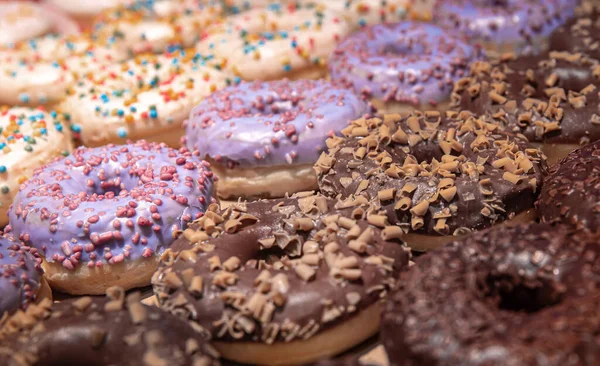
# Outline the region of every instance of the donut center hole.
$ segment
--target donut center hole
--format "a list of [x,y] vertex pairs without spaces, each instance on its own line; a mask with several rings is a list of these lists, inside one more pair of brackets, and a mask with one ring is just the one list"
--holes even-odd
[[503,275],[497,276],[489,275],[485,281],[485,297],[493,299],[497,304],[498,308],[507,311],[532,313],[557,304],[561,301],[563,291],[558,288],[555,283],[545,280],[538,280],[531,283],[524,283],[510,276]]
[[479,0],[478,2],[480,6],[485,7],[508,7],[510,4],[510,0]]
[[288,96],[283,96],[278,98],[270,97],[264,98],[260,97],[255,101],[252,104],[255,113],[265,114],[270,115],[276,115],[289,113],[298,107],[298,105],[303,98],[297,95],[290,95]]
[[424,54],[429,54],[430,50],[423,44],[418,39],[412,39],[408,42],[398,42],[388,43],[382,46],[379,50],[379,54],[382,56],[391,56],[420,57]]

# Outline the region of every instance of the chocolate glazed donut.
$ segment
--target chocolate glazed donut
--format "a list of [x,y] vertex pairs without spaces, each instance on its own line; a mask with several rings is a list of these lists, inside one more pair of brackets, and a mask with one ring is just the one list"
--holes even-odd
[[[537,196],[546,167],[541,151],[529,147],[525,139],[501,131],[498,124],[490,123],[467,112],[448,112],[443,116],[437,111],[415,112],[409,116],[387,115],[382,118],[358,119],[343,131],[345,138],[334,137],[328,140],[329,152],[323,155],[315,165],[321,192],[332,197],[339,195],[344,199],[338,206],[342,206],[371,201],[386,211],[389,222],[404,232],[403,239],[415,250],[425,250],[438,247],[460,235],[485,228],[514,217],[531,209]],[[518,219],[528,219],[523,214]]]
[[342,210],[334,210],[337,200],[329,200],[322,196],[309,196],[253,202],[246,205],[236,204],[221,212],[216,212],[216,206],[187,230],[163,256],[163,261],[153,280],[155,293],[162,308],[180,316],[197,322],[212,333],[214,344],[224,358],[244,363],[269,365],[302,364],[337,354],[363,341],[376,333],[379,327],[379,301],[394,284],[399,272],[408,267],[409,251],[397,238],[399,233],[394,226],[379,230],[376,226],[384,225],[385,216],[363,204]]
[[402,278],[397,291],[389,297],[382,319],[382,339],[392,365],[535,365],[556,366],[598,364],[588,360],[600,360],[597,340],[590,339],[600,334],[600,313],[597,308],[600,298],[600,246],[599,237],[561,227],[554,228],[546,224],[530,224],[495,229],[475,234],[462,241],[454,242],[440,250],[418,258],[415,265]]
[[586,229],[591,231],[600,232],[600,140],[571,153],[564,159],[550,169],[549,175],[545,178],[544,183],[539,199],[536,203],[538,215],[543,222],[559,221],[576,227],[580,229]]
[[551,52],[548,58],[524,57],[515,59],[513,55],[506,55],[503,59],[487,62],[477,62],[471,65],[471,76],[456,82],[451,104],[455,110],[467,109],[479,114],[490,113],[510,131],[523,134],[532,142],[540,144],[550,163],[554,163],[581,145],[600,139],[600,113],[597,109],[600,99],[597,88],[600,84],[600,65],[598,61],[582,54],[573,54],[565,52]]
[[600,24],[598,21],[600,13],[600,3],[593,1],[583,0],[580,5],[576,7],[574,17],[553,32],[550,38],[550,49],[557,51],[579,52],[584,53],[595,59],[600,59]]
[[163,365],[182,366],[186,365],[203,366],[218,365],[218,354],[207,342],[203,330],[156,308],[140,304],[140,293],[132,293],[126,296],[121,288],[109,288],[106,298],[81,297],[52,305],[50,299],[37,305],[32,305],[24,312],[20,312],[0,323],[0,364],[8,366],[30,366],[39,365],[52,366],[87,365],[91,366],[114,365],[132,366],[136,365],[157,366]]

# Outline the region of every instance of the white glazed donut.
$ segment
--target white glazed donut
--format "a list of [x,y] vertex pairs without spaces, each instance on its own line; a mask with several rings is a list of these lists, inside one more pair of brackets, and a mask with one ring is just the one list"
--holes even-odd
[[182,125],[194,106],[210,93],[227,85],[231,80],[229,74],[218,70],[218,63],[204,59],[193,52],[176,52],[171,54],[155,55],[141,55],[121,65],[116,65],[78,82],[60,107],[61,111],[70,115],[75,138],[80,140],[85,146],[94,147],[110,143],[123,143],[129,140],[143,139],[164,142],[176,148],[184,132]]
[[67,37],[50,35],[15,44],[10,47],[0,48],[0,105],[26,105],[33,106],[40,105],[53,106],[63,98],[66,91],[79,78],[90,72],[96,72],[104,68],[108,65],[124,59],[125,55],[107,45],[100,45],[83,36]]
[[0,46],[13,44],[17,42],[26,40],[52,32],[68,34],[74,34],[78,32],[78,26],[64,14],[51,7],[27,1],[0,1]]
[[224,2],[227,11],[235,14],[252,9],[263,8],[271,6],[289,6],[296,3],[309,4],[317,4],[326,8],[344,15],[346,19],[355,29],[365,25],[394,22],[410,19],[417,20],[430,20],[433,4],[435,0],[305,0],[301,1],[293,0],[225,0]]
[[243,79],[248,80],[271,80],[284,78],[295,79],[313,79],[323,77],[326,73],[326,61],[340,39],[349,33],[352,27],[337,12],[325,11],[320,7],[294,5],[288,6],[273,5],[266,8],[249,10],[229,17],[224,22],[210,27],[197,46],[197,50],[204,54],[212,54],[225,60],[227,68]]
[[104,10],[122,5],[133,3],[136,0],[42,0],[43,4],[46,4],[68,14],[79,23],[82,28],[88,30],[90,29],[94,18]]
[[191,47],[195,45],[205,27],[217,21],[222,16],[222,6],[211,1],[191,0],[155,0],[150,3],[140,2],[127,6],[122,6],[106,10],[97,19],[93,27],[93,36],[103,42],[113,42],[118,47],[127,51],[132,54],[147,52],[161,53],[172,47]]
[[7,210],[18,190],[21,183],[32,175],[35,169],[61,155],[72,151],[72,141],[69,129],[64,121],[64,116],[56,113],[47,113],[40,109],[22,108],[23,107],[7,108],[0,108],[0,228],[8,223]]

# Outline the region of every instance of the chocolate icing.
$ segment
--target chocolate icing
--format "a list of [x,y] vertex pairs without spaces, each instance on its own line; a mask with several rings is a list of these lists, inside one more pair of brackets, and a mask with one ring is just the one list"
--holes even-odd
[[600,231],[600,140],[572,152],[564,159],[550,169],[549,175],[545,178],[539,199],[536,203],[538,214],[543,222],[560,221],[574,226],[578,228],[583,228],[593,231]]
[[590,343],[588,338],[600,331],[600,315],[598,311],[600,276],[600,251],[599,238],[563,228],[553,228],[546,224],[530,224],[514,227],[506,226],[475,234],[460,242],[453,242],[441,250],[421,256],[399,283],[398,290],[390,296],[382,317],[382,339],[392,365],[589,365],[581,357],[598,357],[597,341]]
[[171,365],[188,365],[201,366],[218,365],[218,353],[207,343],[204,332],[196,325],[188,323],[156,308],[143,305],[139,302],[141,294],[133,293],[125,296],[122,290],[112,287],[107,298],[83,297],[64,301],[53,306],[50,300],[30,306],[26,312],[20,312],[0,323],[0,364],[10,366],[54,365],[58,366],[75,365],[144,365],[148,366]]
[[37,293],[40,287],[40,282],[42,274],[40,265],[41,259],[32,248],[24,246],[9,235],[4,235],[0,237],[0,319],[6,312],[11,313],[19,309],[24,309],[31,303],[36,301]]
[[461,235],[473,230],[483,229],[532,207],[538,193],[546,166],[544,158],[538,150],[529,148],[524,139],[501,131],[497,124],[488,123],[469,112],[448,112],[443,115],[436,111],[423,112],[415,111],[410,116],[387,115],[382,118],[360,119],[343,131],[345,139],[335,138],[328,140],[329,154],[323,154],[315,166],[318,175],[320,191],[329,196],[339,195],[348,202],[355,200],[372,201],[386,210],[389,221],[407,232],[436,235]]
[[333,209],[337,201],[320,196],[307,195],[294,198],[267,200],[235,205],[223,211],[210,211],[187,230],[163,256],[163,261],[153,279],[154,289],[161,307],[184,318],[194,320],[210,331],[214,339],[222,341],[240,341],[273,343],[307,339],[325,329],[349,319],[384,296],[401,270],[408,268],[409,250],[397,239],[397,233],[386,228],[382,231],[370,224],[382,225],[384,217],[364,204],[342,210]]
[[463,79],[456,83],[452,101],[453,107],[458,110],[467,109],[477,113],[491,113],[511,131],[524,134],[530,141],[549,143],[572,144],[586,144],[600,138],[600,117],[597,107],[600,101],[597,88],[600,84],[600,65],[598,61],[582,55],[563,52],[551,52],[548,58],[527,57],[515,58],[510,54],[499,60],[474,63],[471,67],[471,76]]
[[558,51],[579,52],[584,53],[596,59],[600,59],[600,24],[599,20],[600,10],[600,3],[586,0],[576,7],[574,17],[553,32],[550,38],[550,49]]

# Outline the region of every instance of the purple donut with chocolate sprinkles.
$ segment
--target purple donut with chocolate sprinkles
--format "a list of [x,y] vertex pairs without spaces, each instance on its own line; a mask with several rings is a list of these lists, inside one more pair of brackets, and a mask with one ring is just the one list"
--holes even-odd
[[370,100],[378,110],[390,112],[403,112],[408,108],[429,109],[433,108],[444,109],[444,103],[448,101],[452,90],[453,83],[466,75],[470,62],[483,56],[478,47],[471,46],[457,35],[453,35],[438,27],[430,24],[408,21],[395,24],[385,24],[370,26],[348,37],[340,43],[331,56],[329,64],[331,79],[361,94],[364,99]]
[[9,212],[10,230],[25,243],[37,249],[44,258],[42,265],[52,288],[72,294],[101,294],[110,286],[116,285],[126,288],[148,285],[158,263],[160,255],[173,242],[175,233],[185,228],[188,223],[202,216],[207,206],[213,202],[213,176],[208,163],[197,159],[185,148],[175,150],[164,145],[141,141],[121,146],[109,145],[98,148],[79,148],[72,154],[37,170],[31,179],[23,183]]
[[442,27],[458,31],[481,43],[488,52],[495,54],[510,52],[521,54],[540,54],[548,49],[549,37],[553,31],[572,16],[578,1],[573,0],[438,0],[433,9],[433,22]]
[[23,246],[10,235],[0,236],[0,320],[5,313],[11,313],[20,309],[23,310],[30,304],[49,294],[49,289],[47,284],[42,278],[41,263],[41,259],[34,249]]
[[245,82],[216,92],[201,102],[191,113],[186,125],[186,136],[183,141],[189,148],[209,160],[219,180],[217,190],[220,197],[227,198],[236,196],[253,197],[281,197],[288,193],[317,189],[316,178],[312,166],[326,146],[325,141],[348,125],[351,120],[365,115],[368,111],[367,105],[351,92],[340,86],[321,80],[307,80],[295,81],[281,80],[268,82]]

